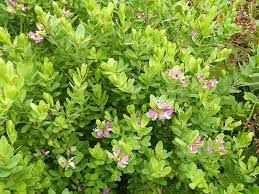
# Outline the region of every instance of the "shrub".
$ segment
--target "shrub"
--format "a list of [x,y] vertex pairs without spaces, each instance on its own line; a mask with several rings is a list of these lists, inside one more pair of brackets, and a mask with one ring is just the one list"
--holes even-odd
[[[256,177],[259,171],[254,153],[249,152],[254,133],[246,130],[245,122],[258,110],[259,99],[256,95],[240,87],[236,84],[242,77],[242,84],[247,83],[246,70],[249,65],[242,65],[242,72],[226,70],[226,60],[235,48],[225,42],[234,34],[243,30],[234,22],[237,15],[236,8],[242,2],[238,0],[230,1],[183,1],[150,0],[144,1],[100,1],[92,0],[47,2],[30,0],[22,2],[18,1],[7,1],[1,4],[3,10],[0,31],[1,52],[0,65],[0,108],[1,112],[0,169],[0,193],[159,193],[256,193],[258,189]],[[255,61],[252,69],[256,71]]]

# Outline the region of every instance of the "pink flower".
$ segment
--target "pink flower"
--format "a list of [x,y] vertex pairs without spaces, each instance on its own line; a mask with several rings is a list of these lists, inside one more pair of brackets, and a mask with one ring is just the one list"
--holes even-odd
[[114,157],[117,158],[120,154],[121,151],[119,147],[118,149],[113,152]]
[[137,126],[138,124],[140,127],[141,123],[141,120],[138,120],[137,122]]
[[95,131],[97,136],[99,137],[97,138],[102,138],[103,136],[103,131],[99,129],[98,125],[97,127],[92,130]]
[[129,157],[128,159],[128,154],[124,154],[122,158],[119,160],[117,165],[120,167],[124,168],[124,166],[125,168],[128,163],[128,161]]
[[193,144],[189,145],[189,150],[191,151],[195,151],[199,148],[195,145],[191,145]]
[[191,34],[192,36],[196,36],[198,34],[196,30],[192,30]]
[[221,151],[225,149],[224,144],[225,143],[221,143],[219,149],[220,151],[221,149]]
[[95,134],[99,137],[97,138],[102,138],[103,136],[107,136],[105,137],[109,136],[111,129],[111,125],[110,121],[107,121],[104,129],[102,129],[98,126],[92,130],[95,132],[97,133]]
[[106,127],[104,131],[104,134],[107,136],[109,136],[109,134],[111,130],[111,125],[110,121],[107,121],[106,123]]
[[35,38],[35,33],[31,31],[28,33],[28,34],[30,38]]
[[136,12],[136,16],[137,18],[141,18],[142,17],[142,13],[140,12]]
[[107,121],[106,124],[106,129],[110,129],[111,128],[111,124],[110,121]]
[[40,150],[41,153],[48,157],[50,156],[50,151],[46,151],[45,147],[41,147]]
[[153,120],[156,120],[158,118],[159,120],[170,119],[173,113],[173,109],[166,103],[164,102],[162,103],[157,100],[154,101],[156,102],[154,102],[157,108],[157,111],[153,110],[154,109],[149,109],[148,114]]
[[206,150],[207,152],[211,152],[212,150],[212,149],[209,145]]
[[213,80],[210,80],[204,83],[203,88],[208,89],[218,84],[218,81],[215,79],[211,79]]
[[107,187],[103,189],[102,194],[109,194],[109,188]]
[[189,150],[192,151],[196,151],[200,145],[201,146],[203,144],[202,137],[200,136],[198,136],[194,142],[195,143],[190,144],[189,146]]
[[34,39],[35,43],[40,43],[43,39],[44,38],[38,37],[36,36]]
[[201,136],[198,136],[195,141],[195,144],[202,144],[203,142],[201,140]]
[[204,74],[203,76],[202,74],[198,76],[199,81],[200,80],[204,80]]
[[14,6],[15,2],[15,0],[9,0],[9,4],[13,6]]
[[155,120],[156,119],[158,115],[156,111],[152,109],[149,109],[148,114],[148,115],[154,119]]
[[179,80],[181,75],[181,70],[180,69],[176,70],[171,69],[171,70],[168,71],[170,77],[171,76],[173,79],[178,80]]
[[21,3],[20,6],[22,11],[25,11],[26,9],[26,7],[24,3]]
[[37,34],[33,33],[35,32],[30,31],[28,34],[29,37],[35,41],[35,43],[38,43],[42,41],[44,39],[35,35]]

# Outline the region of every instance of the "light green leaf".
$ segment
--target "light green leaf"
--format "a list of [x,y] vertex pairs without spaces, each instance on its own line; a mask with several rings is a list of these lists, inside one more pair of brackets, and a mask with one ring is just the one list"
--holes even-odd
[[12,144],[16,141],[17,137],[17,132],[16,132],[14,123],[10,120],[8,120],[6,124],[6,126],[7,134]]
[[256,104],[259,104],[259,100],[258,97],[257,97],[253,94],[249,92],[245,92],[244,99],[247,100],[248,100]]

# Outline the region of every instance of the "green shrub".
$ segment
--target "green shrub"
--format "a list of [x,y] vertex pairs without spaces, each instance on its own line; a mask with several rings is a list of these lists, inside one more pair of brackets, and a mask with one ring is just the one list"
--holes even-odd
[[[255,133],[246,131],[244,123],[257,109],[259,98],[253,93],[244,93],[238,87],[236,82],[241,77],[244,85],[247,66],[243,64],[241,72],[234,73],[223,68],[233,49],[226,42],[232,35],[242,30],[234,22],[237,7],[242,1],[216,1],[204,0],[187,2],[183,0],[107,1],[88,0],[48,2],[44,1],[24,0],[25,7],[18,1],[6,1],[0,4],[3,11],[0,15],[0,53],[0,124],[0,193],[158,193],[258,193],[257,178],[259,168],[254,153],[246,154],[251,145]],[[253,70],[259,69],[253,61]]]

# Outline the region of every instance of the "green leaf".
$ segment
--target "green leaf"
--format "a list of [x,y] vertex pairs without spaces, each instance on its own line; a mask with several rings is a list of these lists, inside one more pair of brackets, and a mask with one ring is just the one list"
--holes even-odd
[[158,156],[162,156],[163,152],[163,143],[164,142],[160,141],[156,144],[155,151],[156,155]]
[[147,136],[141,141],[141,145],[146,146],[147,146],[147,147],[151,145],[150,141],[151,137],[152,136]]
[[5,97],[10,98],[8,99],[13,99],[17,94],[17,87],[13,85],[6,85],[3,89]]
[[172,168],[168,166],[164,168],[161,173],[161,176],[164,177],[170,173],[172,169]]
[[248,160],[247,167],[248,165],[248,170],[252,170],[255,166],[257,163],[257,158],[253,156],[250,156]]
[[15,127],[13,123],[14,122],[10,120],[6,122],[6,131],[9,138],[12,144],[14,144],[15,140],[16,142],[17,137],[17,133],[15,129]]
[[70,168],[67,168],[65,171],[65,176],[68,178],[72,176],[73,172],[74,171]]
[[256,104],[259,104],[259,100],[258,97],[257,97],[253,94],[249,92],[245,92],[244,99],[247,100],[248,100]]
[[8,177],[11,173],[11,171],[7,171],[7,170],[0,169],[0,178],[3,178]]
[[18,154],[12,157],[11,158],[8,162],[8,165],[6,167],[7,169],[11,169],[15,167],[16,165],[17,167],[17,164],[21,161],[22,157],[22,155],[20,154]]
[[150,160],[150,164],[151,168],[154,172],[160,171],[159,167],[159,163],[153,156]]
[[11,45],[10,36],[10,35],[4,28],[0,27],[0,42],[3,42],[4,44]]
[[119,13],[118,13],[120,20],[121,23],[124,23],[125,19],[125,7],[126,7],[124,3],[120,3],[119,8]]
[[52,96],[48,93],[45,93],[44,91],[43,96],[43,97],[46,101],[46,102],[52,106],[53,106],[53,100]]
[[235,143],[234,148],[237,149],[244,148],[250,145],[253,137],[253,132],[248,132],[250,133],[244,132],[240,132],[237,137],[233,137]]
[[5,136],[2,136],[0,140],[0,158],[4,158],[7,161],[12,157],[13,153],[13,149],[11,145],[9,144],[8,143],[8,142]]
[[62,194],[70,194],[69,190],[66,188],[62,191]]
[[85,26],[81,23],[80,23],[77,28],[75,33],[76,37],[78,40],[82,40],[84,38],[85,32]]

